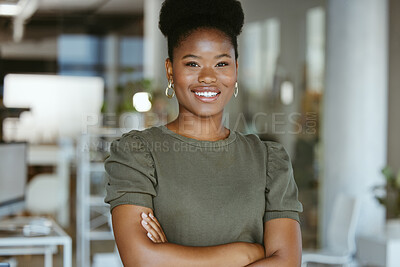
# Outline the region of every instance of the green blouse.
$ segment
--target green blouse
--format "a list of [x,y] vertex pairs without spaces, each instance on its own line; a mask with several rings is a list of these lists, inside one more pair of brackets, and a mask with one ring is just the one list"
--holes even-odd
[[151,208],[159,221],[169,242],[189,246],[209,246],[242,241],[263,244],[264,222],[277,218],[289,218],[299,221],[298,213],[302,211],[302,205],[298,200],[298,190],[294,180],[290,158],[282,145],[275,142],[261,141],[257,135],[251,134],[245,135],[232,129],[226,139],[215,141],[205,141],[189,138],[178,134],[161,125],[148,128],[142,131],[133,130],[112,142],[110,149],[110,155],[105,162],[105,168],[108,175],[106,202],[110,204],[110,209],[122,204],[132,204]]

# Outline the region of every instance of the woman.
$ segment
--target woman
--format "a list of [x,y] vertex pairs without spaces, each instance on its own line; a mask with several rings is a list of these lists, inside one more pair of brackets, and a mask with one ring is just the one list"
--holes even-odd
[[302,205],[297,199],[297,188],[294,181],[290,159],[283,147],[279,143],[261,141],[255,134],[245,135],[224,127],[222,121],[223,109],[233,95],[238,95],[237,76],[238,65],[237,38],[243,25],[244,17],[240,2],[233,0],[165,0],[160,13],[160,29],[168,39],[168,58],[165,64],[169,85],[166,92],[168,96],[176,95],[179,105],[179,115],[175,120],[165,125],[152,127],[142,131],[133,130],[112,143],[110,157],[106,159],[105,167],[109,177],[106,202],[110,204],[114,234],[121,258],[125,266],[299,266],[301,257],[301,239],[298,215],[302,210]]

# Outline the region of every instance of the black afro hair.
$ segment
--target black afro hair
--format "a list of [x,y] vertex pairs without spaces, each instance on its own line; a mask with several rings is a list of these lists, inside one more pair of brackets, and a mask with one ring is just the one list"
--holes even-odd
[[214,28],[221,31],[230,38],[235,50],[236,58],[238,57],[237,41],[237,37],[241,32],[244,22],[244,15],[241,3],[237,0],[165,0],[160,11],[159,27],[164,36],[168,38],[168,51],[169,57],[172,61],[173,55],[173,51],[185,37],[198,28]]

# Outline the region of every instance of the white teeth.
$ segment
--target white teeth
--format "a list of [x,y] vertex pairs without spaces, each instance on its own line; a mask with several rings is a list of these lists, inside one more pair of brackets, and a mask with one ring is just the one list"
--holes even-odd
[[206,97],[213,97],[217,95],[217,93],[215,92],[195,92],[196,95]]

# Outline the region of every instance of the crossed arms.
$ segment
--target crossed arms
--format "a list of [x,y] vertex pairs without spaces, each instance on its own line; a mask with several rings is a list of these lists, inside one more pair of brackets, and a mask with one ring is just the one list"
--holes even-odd
[[290,219],[275,219],[268,221],[264,224],[264,240],[265,248],[259,244],[243,242],[238,242],[215,246],[203,247],[192,247],[179,245],[163,241],[159,242],[152,241],[157,238],[161,241],[160,237],[155,237],[151,240],[147,235],[148,231],[142,225],[142,213],[148,214],[154,212],[150,209],[145,207],[134,205],[119,205],[112,210],[112,217],[114,234],[120,255],[125,267],[141,266],[150,267],[154,266],[177,267],[184,266],[203,267],[220,266],[247,266],[251,267],[264,266],[295,267],[300,266],[301,258],[301,237],[299,225],[297,221]]

